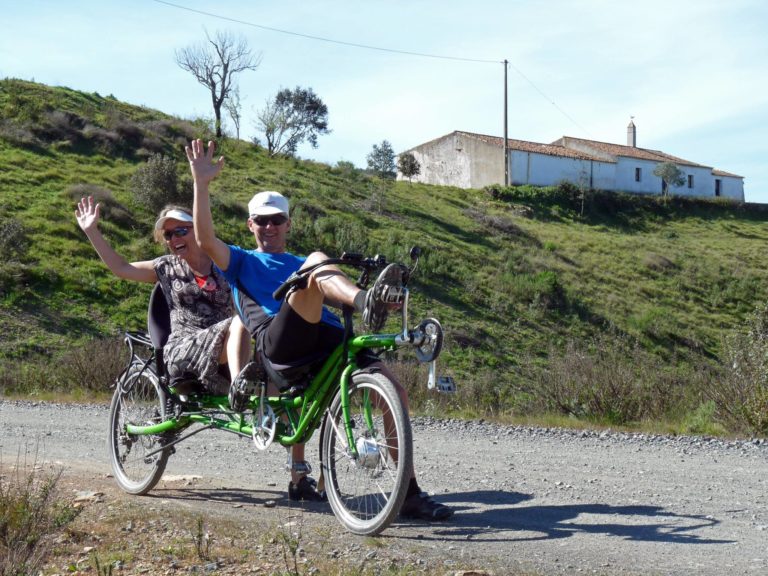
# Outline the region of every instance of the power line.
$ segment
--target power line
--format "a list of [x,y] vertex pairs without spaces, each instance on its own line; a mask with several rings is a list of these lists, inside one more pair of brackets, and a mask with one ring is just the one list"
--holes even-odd
[[589,131],[582,126],[561,108],[533,83],[530,79],[511,63],[505,60],[507,66],[511,67],[513,69],[527,82],[545,99],[562,114],[586,134],[589,135]]
[[158,3],[191,12],[247,26],[308,39],[352,47],[428,58],[479,63],[490,63],[497,64],[502,62],[498,60],[478,59],[432,54],[380,47],[337,40],[275,28],[199,10],[187,7],[163,0],[152,0]]
[[404,55],[454,61],[477,63],[505,64],[513,69],[522,78],[540,95],[546,100],[565,117],[586,134],[590,133],[561,108],[519,69],[507,60],[476,59],[463,57],[450,56],[395,49],[343,41],[276,28],[191,8],[164,0],[153,0],[154,2],[182,10],[242,25],[278,33],[313,40],[334,44],[357,48]]

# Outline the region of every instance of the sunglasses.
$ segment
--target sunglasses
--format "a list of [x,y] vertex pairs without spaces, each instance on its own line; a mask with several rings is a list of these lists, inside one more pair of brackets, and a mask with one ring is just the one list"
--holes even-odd
[[266,226],[270,223],[274,226],[279,226],[288,221],[288,217],[283,214],[274,214],[272,215],[266,215],[252,216],[251,219],[255,224],[262,227]]
[[178,238],[179,237],[183,237],[187,235],[190,231],[190,227],[177,227],[175,229],[163,232],[163,236],[167,242],[174,237]]

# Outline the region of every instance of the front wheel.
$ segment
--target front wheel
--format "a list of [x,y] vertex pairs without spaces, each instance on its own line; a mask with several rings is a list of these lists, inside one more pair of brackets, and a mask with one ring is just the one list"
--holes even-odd
[[410,423],[394,384],[380,373],[358,372],[352,376],[349,391],[349,426],[353,435],[354,449],[349,446],[342,409],[341,392],[337,393],[328,410],[321,437],[322,465],[329,502],[335,515],[348,530],[358,535],[374,535],[385,529],[399,512],[405,498],[412,469],[412,433]]
[[159,450],[162,446],[160,438],[155,435],[131,435],[126,432],[126,424],[143,425],[157,424],[165,419],[165,395],[158,382],[157,377],[148,367],[142,370],[142,363],[134,363],[125,372],[118,383],[111,402],[109,420],[109,450],[112,469],[116,480],[121,489],[130,494],[143,495],[150,491],[162,477],[171,449]]

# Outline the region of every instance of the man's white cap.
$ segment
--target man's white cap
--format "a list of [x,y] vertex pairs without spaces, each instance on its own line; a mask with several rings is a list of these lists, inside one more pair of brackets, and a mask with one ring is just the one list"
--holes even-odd
[[288,199],[278,192],[272,191],[266,191],[255,194],[248,204],[249,215],[253,216],[268,215],[283,213],[287,216],[289,215],[289,204]]

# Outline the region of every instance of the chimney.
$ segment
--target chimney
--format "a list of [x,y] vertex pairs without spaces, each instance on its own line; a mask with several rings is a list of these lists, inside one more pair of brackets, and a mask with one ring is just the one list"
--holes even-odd
[[636,147],[636,129],[635,125],[633,121],[633,116],[631,116],[630,122],[627,128],[627,146],[632,147]]

